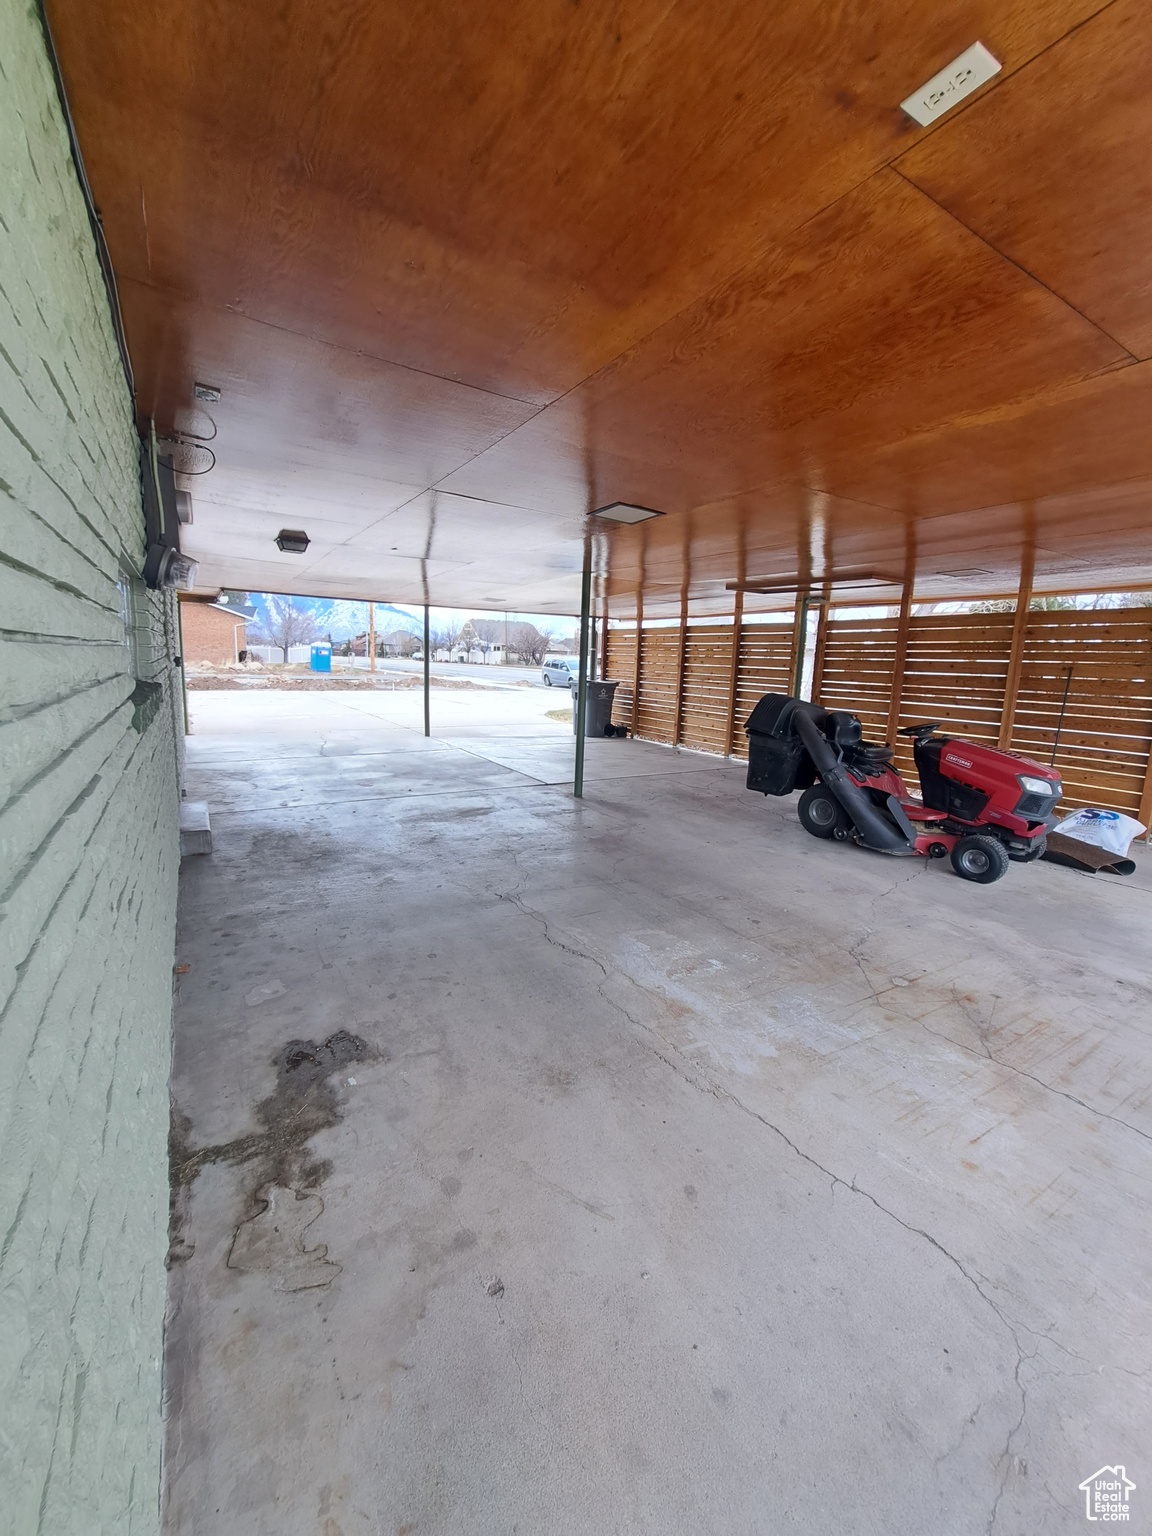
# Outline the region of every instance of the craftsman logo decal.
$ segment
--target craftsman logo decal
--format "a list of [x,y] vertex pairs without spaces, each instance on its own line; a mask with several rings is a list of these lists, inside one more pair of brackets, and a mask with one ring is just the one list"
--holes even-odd
[[969,768],[973,766],[971,760],[965,759],[957,755],[949,754],[944,759],[948,763]]
[[1130,1520],[1130,1495],[1136,1485],[1128,1479],[1124,1465],[1106,1465],[1079,1484],[1080,1490],[1084,1492],[1086,1504],[1086,1518],[1091,1521],[1126,1522]]

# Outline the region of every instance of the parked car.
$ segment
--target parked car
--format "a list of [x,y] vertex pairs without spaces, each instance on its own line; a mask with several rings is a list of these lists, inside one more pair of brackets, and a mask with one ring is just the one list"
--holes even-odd
[[579,667],[579,657],[551,657],[545,659],[542,670],[544,686],[558,686],[568,688],[578,675]]

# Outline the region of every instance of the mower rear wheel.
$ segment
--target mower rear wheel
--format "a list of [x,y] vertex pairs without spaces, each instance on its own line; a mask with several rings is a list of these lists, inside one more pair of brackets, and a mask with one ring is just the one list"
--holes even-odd
[[965,879],[977,883],[988,884],[1000,879],[1009,869],[1009,856],[1003,845],[997,838],[975,834],[961,838],[954,847],[951,854],[951,862],[956,873]]
[[821,782],[805,790],[798,803],[798,817],[805,830],[814,836],[826,839],[834,838],[839,828],[842,832],[851,826],[851,820],[839,801]]

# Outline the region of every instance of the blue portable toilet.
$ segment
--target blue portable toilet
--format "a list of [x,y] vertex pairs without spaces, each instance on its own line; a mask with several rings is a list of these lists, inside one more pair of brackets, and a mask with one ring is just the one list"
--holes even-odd
[[332,648],[329,642],[311,644],[311,671],[316,672],[330,673]]

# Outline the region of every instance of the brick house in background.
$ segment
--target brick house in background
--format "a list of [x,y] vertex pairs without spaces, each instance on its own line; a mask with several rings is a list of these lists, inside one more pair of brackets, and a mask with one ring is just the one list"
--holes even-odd
[[183,654],[186,666],[200,662],[224,665],[238,660],[240,651],[246,648],[246,615],[241,611],[217,602],[192,599],[179,601]]

